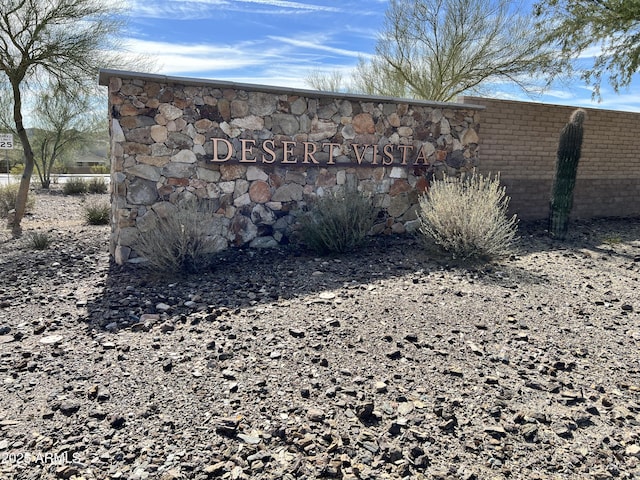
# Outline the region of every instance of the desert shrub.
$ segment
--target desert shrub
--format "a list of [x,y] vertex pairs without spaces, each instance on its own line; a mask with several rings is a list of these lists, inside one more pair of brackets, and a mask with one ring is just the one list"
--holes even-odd
[[91,225],[104,225],[109,224],[110,218],[110,210],[111,212],[110,204],[106,202],[89,202],[84,207],[84,215],[87,222]]
[[108,189],[107,185],[103,177],[93,177],[88,181],[87,185],[87,189],[88,193],[95,194],[102,194],[107,193]]
[[64,195],[79,195],[87,193],[88,185],[84,179],[76,177],[66,179],[68,180],[64,183],[63,190]]
[[147,261],[146,266],[153,270],[164,272],[172,272],[194,273],[210,267],[213,262],[213,254],[218,251],[215,239],[210,233],[212,221],[216,209],[207,201],[189,200],[177,205],[175,211],[165,217],[159,217],[156,226],[143,233],[134,247],[135,251]]
[[517,220],[515,215],[508,219],[507,212],[509,199],[499,181],[499,176],[492,178],[475,173],[465,179],[449,178],[433,181],[428,192],[420,198],[419,218],[421,223],[419,232],[441,249],[455,258],[484,260],[502,256],[508,253],[517,232]]
[[301,240],[311,249],[321,254],[346,252],[354,249],[361,245],[372,227],[378,211],[374,206],[370,197],[355,190],[334,192],[320,198],[310,206],[310,210],[299,217]]
[[108,165],[94,165],[90,167],[90,172],[94,174],[107,174],[111,171]]
[[[5,218],[10,211],[15,209],[17,196],[19,188],[19,184],[9,184],[11,185],[0,186],[0,217]],[[30,195],[27,198],[26,211],[32,211],[35,204],[35,198]]]
[[40,250],[45,250],[50,246],[51,242],[51,237],[47,233],[43,232],[31,232],[29,235],[29,241],[30,245],[33,249]]
[[19,177],[23,175],[25,167],[24,164],[17,164],[10,168],[10,174],[15,177]]

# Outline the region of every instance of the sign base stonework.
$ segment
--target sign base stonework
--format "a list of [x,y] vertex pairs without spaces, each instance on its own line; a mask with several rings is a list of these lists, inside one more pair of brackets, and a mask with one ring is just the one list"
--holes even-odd
[[220,249],[245,245],[258,248],[289,242],[294,234],[297,216],[311,200],[337,189],[354,188],[371,195],[384,214],[372,233],[402,233],[416,228],[418,200],[433,176],[454,175],[475,168],[478,152],[479,112],[483,107],[331,93],[103,70],[100,74],[100,83],[109,87],[112,179],[112,227],[111,252],[117,263],[136,262],[135,242],[175,205],[185,200],[202,199],[214,206],[210,231]]

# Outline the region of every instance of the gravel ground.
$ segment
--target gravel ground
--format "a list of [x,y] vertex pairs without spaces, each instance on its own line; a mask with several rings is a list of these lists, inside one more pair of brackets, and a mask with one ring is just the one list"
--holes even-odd
[[[5,230],[0,237],[0,479],[317,479],[640,479],[640,219],[573,222],[568,242],[550,241],[540,224],[521,225],[519,250],[507,260],[469,268],[429,257],[412,236],[375,238],[357,254],[320,258],[294,247],[264,251],[235,250],[222,255],[214,271],[186,277],[157,275],[108,263],[108,228],[83,224],[83,203],[109,197],[75,197],[38,193],[35,212],[24,219],[24,237],[14,240]],[[29,237],[32,231],[46,232],[53,240],[47,251],[32,250]]]

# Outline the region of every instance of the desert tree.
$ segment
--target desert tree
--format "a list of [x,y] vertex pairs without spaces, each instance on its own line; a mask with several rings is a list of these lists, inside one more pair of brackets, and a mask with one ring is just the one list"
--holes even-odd
[[34,168],[34,152],[25,127],[25,103],[30,93],[40,88],[47,88],[60,92],[69,92],[85,90],[94,86],[97,72],[101,66],[117,66],[121,60],[113,53],[118,51],[116,34],[122,30],[122,16],[116,2],[106,2],[98,0],[3,0],[0,7],[0,82],[7,85],[12,101],[13,130],[23,146],[25,167],[21,178],[15,213],[9,221],[15,232],[19,231],[25,208],[31,178]]
[[354,71],[351,89],[362,93],[450,102],[463,93],[480,93],[489,89],[489,85],[505,82],[517,85],[528,91],[533,91],[545,71],[553,66],[553,55],[550,47],[541,48],[536,36],[534,15],[522,5],[511,0],[391,0],[386,13],[385,23],[376,43],[374,55],[369,59],[362,58]]
[[543,0],[535,5],[535,13],[538,20],[538,31],[543,43],[558,50],[559,59],[563,61],[566,69],[573,67],[576,59],[589,56],[593,58],[593,64],[588,68],[580,71],[583,79],[594,87],[593,96],[600,99],[600,89],[604,75],[616,92],[630,84],[632,77],[640,68],[640,2],[636,0]]
[[34,153],[34,165],[43,188],[48,189],[51,183],[51,176],[56,166],[72,154],[79,151],[83,145],[91,142],[102,126],[91,105],[89,96],[84,95],[68,96],[64,92],[41,92],[38,97],[34,112],[34,119],[36,128],[32,129],[31,141]]
[[307,85],[316,90],[330,92],[338,92],[345,89],[344,81],[344,77],[341,71],[336,69],[328,73],[316,69],[312,71],[306,76],[304,80]]

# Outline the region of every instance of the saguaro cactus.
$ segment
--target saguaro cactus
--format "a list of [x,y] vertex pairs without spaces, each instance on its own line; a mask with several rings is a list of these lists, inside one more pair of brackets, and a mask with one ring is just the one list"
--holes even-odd
[[583,124],[586,118],[586,111],[577,108],[572,114],[569,121],[561,131],[557,154],[556,169],[556,175],[554,180],[550,204],[549,221],[549,231],[550,235],[561,240],[565,239],[568,231],[569,217],[573,204],[573,196],[579,159],[580,159],[583,136]]

